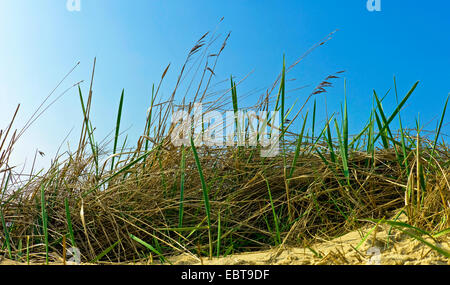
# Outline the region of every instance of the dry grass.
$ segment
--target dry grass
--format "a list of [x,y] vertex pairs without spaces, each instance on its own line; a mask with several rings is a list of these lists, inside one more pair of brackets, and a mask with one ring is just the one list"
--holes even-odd
[[[308,124],[317,131],[315,136],[297,133],[291,130],[295,124],[285,122],[285,134],[281,142],[282,154],[272,158],[261,158],[259,147],[196,147],[210,205],[205,208],[205,191],[191,146],[176,149],[169,140],[174,126],[169,123],[171,112],[182,105],[192,112],[193,102],[203,102],[205,111],[226,109],[232,102],[230,91],[236,91],[238,84],[229,89],[210,91],[217,59],[225,47],[228,35],[216,53],[209,52],[218,38],[206,33],[190,52],[172,94],[168,100],[158,98],[161,82],[154,91],[143,134],[133,149],[123,148],[117,142],[120,125],[121,107],[118,113],[114,153],[95,141],[94,132],[89,116],[92,99],[92,84],[86,101],[79,90],[85,116],[78,150],[58,157],[47,171],[29,176],[17,173],[9,164],[9,156],[17,139],[16,132],[12,133],[12,122],[0,135],[1,143],[0,172],[3,176],[1,213],[4,223],[0,226],[1,250],[6,256],[19,261],[51,261],[64,255],[65,248],[74,246],[80,249],[83,261],[125,262],[151,259],[165,261],[168,256],[184,253],[194,256],[228,255],[234,253],[268,248],[282,243],[295,245],[309,243],[318,237],[329,239],[342,235],[367,223],[367,219],[379,219],[391,217],[401,209],[408,215],[410,225],[432,234],[449,228],[449,148],[438,141],[440,129],[434,132],[435,140],[420,135],[424,131],[400,129],[396,134],[389,129],[392,119],[385,116],[380,106],[375,106],[366,126],[358,136],[349,136],[346,106],[340,125],[331,118],[325,127],[316,125],[314,113]],[[284,75],[310,51],[284,71],[251,109],[256,110],[272,110],[275,98],[284,109]],[[290,116],[291,122],[307,119],[301,116],[308,101],[332,86],[331,81],[340,77],[340,72],[329,76],[314,89],[301,107]],[[182,96],[181,105],[174,105],[182,86],[186,87],[185,94],[194,94],[191,104],[186,104],[187,96]],[[161,77],[162,82],[169,68],[168,66]],[[331,139],[336,126],[337,138]],[[397,120],[399,111],[391,116]],[[328,38],[316,45],[321,47]]]

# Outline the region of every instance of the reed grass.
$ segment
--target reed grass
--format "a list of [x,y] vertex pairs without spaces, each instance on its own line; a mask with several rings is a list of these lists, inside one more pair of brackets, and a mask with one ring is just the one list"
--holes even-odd
[[[15,133],[12,128],[19,107],[15,112],[9,125],[0,132],[0,174],[2,178],[1,224],[0,237],[3,242],[0,252],[19,261],[48,263],[54,261],[54,256],[63,256],[65,236],[81,251],[83,263],[147,261],[154,253],[164,264],[171,255],[188,254],[193,258],[218,256],[269,248],[274,245],[287,244],[302,246],[304,240],[309,244],[318,238],[331,239],[370,223],[385,224],[404,231],[441,254],[448,255],[423,237],[437,239],[449,235],[450,151],[442,136],[448,97],[435,130],[428,134],[417,119],[416,129],[403,128],[405,113],[403,109],[419,83],[415,83],[389,115],[383,107],[383,98],[373,91],[373,103],[367,121],[356,135],[349,134],[353,119],[345,82],[344,101],[340,117],[334,113],[322,123],[318,121],[316,97],[324,95],[334,80],[341,80],[341,71],[325,78],[306,98],[302,107],[288,105],[288,74],[304,56],[288,67],[284,59],[281,73],[253,106],[246,107],[237,93],[238,82],[231,78],[224,89],[214,89],[215,64],[226,44],[227,36],[218,50],[211,51],[218,38],[211,34],[204,34],[190,51],[171,95],[165,99],[159,91],[169,66],[165,69],[157,88],[153,87],[149,110],[142,135],[134,147],[128,146],[126,137],[121,148],[120,122],[127,112],[123,107],[125,98],[123,89],[112,127],[114,131],[111,146],[94,139],[95,129],[90,119],[95,60],[87,100],[83,97],[81,84],[76,84],[83,114],[80,141],[77,149],[55,158],[48,170],[28,174],[18,173],[11,168],[9,158],[21,131]],[[237,113],[240,107],[257,111],[281,110],[281,155],[269,158],[259,157],[260,148],[196,145],[192,133],[188,145],[176,148],[169,139],[176,126],[170,123],[170,115],[177,108],[183,108],[192,114],[194,102],[203,102],[205,111],[230,109]],[[382,218],[395,216],[400,210],[408,215],[408,224]],[[311,122],[305,107],[310,97],[314,99]],[[400,129],[395,132],[393,120],[400,122]],[[395,97],[399,99],[397,85],[394,78]],[[26,242],[26,255],[22,255],[24,238]],[[183,87],[186,95],[178,99]],[[237,130],[243,126],[235,122]]]

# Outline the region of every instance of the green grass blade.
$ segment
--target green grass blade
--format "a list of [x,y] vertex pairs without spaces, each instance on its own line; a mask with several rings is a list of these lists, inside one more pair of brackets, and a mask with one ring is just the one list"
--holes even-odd
[[[406,169],[408,169],[408,165],[406,149],[405,136],[401,118],[401,113],[399,110],[398,115],[399,119],[399,123],[401,138],[401,145],[402,149],[403,161],[405,168]],[[398,97],[396,79],[394,75],[394,85],[395,93],[397,104],[398,106]]]
[[435,238],[436,238],[449,234],[450,234],[450,228],[446,228],[448,229],[445,229],[441,231],[437,232],[438,233],[431,235]]
[[102,182],[98,184],[94,187],[87,191],[82,194],[82,197],[86,197],[89,194],[98,189],[103,185],[107,183],[112,180],[112,179],[125,172],[129,169],[135,165],[140,161],[146,158],[149,154],[155,150],[156,149],[152,149],[141,155],[123,167],[118,171],[106,179]]
[[[145,131],[146,136],[148,137],[150,136],[150,132],[151,126],[153,109],[155,96],[155,87],[153,83],[152,88],[152,93],[151,100],[148,117],[147,119]],[[145,150],[147,153],[149,145],[149,141],[147,138],[145,141]]]
[[238,134],[238,138],[239,138],[240,130],[240,125],[238,121],[238,113],[239,109],[238,107],[237,90],[236,85],[233,80],[231,75],[230,81],[231,83],[231,92],[233,108],[235,119],[235,125],[236,133]]
[[346,79],[344,82],[344,86],[345,92],[344,90],[345,95],[344,102],[344,110],[343,129],[343,136],[344,150],[346,158],[347,161],[348,159],[348,151],[349,147],[348,136],[348,119],[347,100],[347,94]]
[[218,259],[220,255],[221,236],[221,216],[219,211],[218,216],[218,226],[217,235],[218,233],[217,242],[217,248],[216,255]]
[[119,244],[120,240],[119,240],[113,244],[106,249],[104,251],[91,261],[91,263],[95,263],[97,262],[106,255],[114,248]]
[[333,144],[330,127],[329,124],[326,126],[327,132],[327,136],[326,138],[328,146],[330,152],[330,156],[331,160],[334,165],[336,164],[336,158],[334,150]]
[[98,167],[99,169],[98,160],[98,155],[96,151],[96,147],[94,142],[93,133],[93,129],[92,125],[89,121],[86,109],[83,98],[81,89],[79,85],[78,86],[79,96],[82,108],[84,118],[84,122],[89,139],[90,146],[91,146],[92,155],[93,155],[96,167],[96,174],[98,177]]
[[[417,240],[421,242],[439,253],[449,258],[450,258],[450,252],[432,244],[424,239],[419,235],[404,229],[411,229],[417,232],[428,236],[434,240],[434,237],[427,232],[418,228],[402,222],[397,222],[386,220],[381,223],[385,223],[395,227],[399,230]],[[375,221],[377,220],[370,219],[368,220]]]
[[12,259],[12,254],[11,243],[10,239],[9,230],[6,224],[3,213],[3,209],[1,209],[0,212],[0,216],[2,224],[2,226],[4,230],[5,238],[5,242],[7,246],[9,258]]
[[238,103],[237,94],[236,85],[233,80],[231,75],[230,81],[231,83],[231,90],[232,100],[233,108],[235,115],[238,111]]
[[44,240],[46,255],[46,264],[50,263],[49,262],[49,250],[48,231],[48,218],[46,208],[45,192],[45,188],[44,183],[41,187],[41,208],[42,224],[44,235]]
[[144,246],[151,251],[160,257],[163,262],[167,262],[166,261],[170,264],[171,264],[162,254],[151,245],[149,244],[137,237],[132,234],[129,234],[132,239]]
[[374,113],[376,121],[378,126],[379,132],[378,136],[374,138],[374,144],[377,138],[377,137],[381,136],[383,146],[385,149],[389,149],[389,145],[387,137],[386,130],[383,129],[383,125],[382,124],[379,116],[377,112],[375,111]]
[[[382,120],[383,120],[383,125],[384,123],[383,129],[385,129],[387,135],[389,135],[389,138],[394,144],[395,147],[396,142],[389,127],[389,123],[387,121],[381,102],[378,98],[378,97],[375,90],[374,91],[374,96],[376,100],[379,112]],[[396,147],[392,148],[394,149],[398,163],[401,165],[403,164],[402,160],[399,155]],[[400,114],[400,109],[398,112],[399,116]]]
[[68,200],[66,197],[64,203],[65,203],[65,207],[66,217],[69,234],[71,241],[73,247],[76,247],[75,239],[74,234],[72,223],[72,222],[69,205]]
[[272,197],[270,186],[268,180],[263,176],[264,179],[266,183],[269,197],[269,199],[272,211],[275,227],[276,232],[276,236],[275,243],[278,244],[276,245],[281,244],[281,238],[279,226],[278,221],[278,217],[276,213]]
[[206,212],[208,225],[208,231],[210,247],[210,257],[212,257],[212,249],[211,230],[211,220],[210,209],[209,196],[209,192],[204,178],[203,171],[201,165],[196,148],[194,144],[193,138],[191,135],[191,146],[194,156],[201,182],[203,195],[204,204]]
[[297,143],[293,161],[292,162],[291,169],[288,178],[292,178],[293,173],[298,159],[300,153],[303,136],[307,120],[308,116],[308,113],[306,113],[303,123],[301,131],[297,140]]
[[[372,113],[370,118],[368,122],[359,134],[353,137],[352,141],[348,144],[348,149],[354,149],[355,147],[355,143],[357,143],[357,142],[370,128],[372,121]],[[359,148],[357,147],[355,148],[357,149]]]
[[375,226],[371,228],[361,240],[356,247],[357,251],[360,248],[372,233],[379,225],[381,223],[385,220],[383,219],[379,221]]
[[[120,125],[121,120],[123,103],[124,95],[124,90],[123,88],[122,92],[119,105],[117,118],[116,125],[114,143],[113,150],[113,154],[116,154],[117,148],[118,139],[119,135]],[[113,156],[111,164],[111,171],[113,171],[114,165],[115,156]]]
[[315,141],[314,140],[315,130],[316,112],[316,99],[314,99],[313,111],[312,126],[312,131],[311,140],[312,138],[311,142]]
[[345,148],[345,144],[342,140],[339,127],[336,118],[335,121],[335,127],[337,132],[339,145],[342,162],[344,175],[346,178],[348,183],[349,177],[349,170],[348,165],[347,154]]
[[208,226],[212,225],[211,224],[210,214],[210,210],[209,195],[206,183],[204,177],[203,172],[198,155],[196,148],[193,141],[193,139],[191,136],[191,146],[194,156],[197,167],[199,174],[200,177],[203,194],[204,203],[207,217]]
[[281,81],[280,85],[281,101],[281,135],[280,140],[282,141],[284,137],[284,132],[285,112],[285,68],[285,58],[283,55],[283,65]]
[[[419,82],[420,81],[417,81],[406,95],[403,99],[398,105],[392,114],[389,118],[384,126],[385,127],[387,127],[393,120],[397,114],[401,109],[409,98],[416,88]],[[380,136],[383,131],[385,131],[384,127],[383,129],[381,129],[379,134],[375,137],[374,141],[376,141]]]
[[440,134],[442,126],[446,111],[448,102],[450,97],[450,93],[447,97],[446,102],[444,106],[440,121],[438,127],[435,138],[433,142],[433,147],[430,155],[430,159],[432,158],[437,144],[438,138]]
[[182,153],[180,169],[181,170],[180,187],[180,197],[179,216],[179,227],[181,228],[183,223],[184,205],[184,193],[185,173],[185,149],[183,144],[182,149]]
[[27,241],[26,244],[26,260],[28,266],[30,263],[30,256],[29,243],[30,237],[31,236],[27,235],[26,240]]

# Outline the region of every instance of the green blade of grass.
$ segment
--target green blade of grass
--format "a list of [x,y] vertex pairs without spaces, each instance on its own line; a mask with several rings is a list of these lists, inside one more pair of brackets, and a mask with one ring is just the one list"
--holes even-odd
[[[113,154],[116,154],[117,148],[118,139],[119,135],[120,125],[121,120],[123,103],[124,95],[124,90],[123,88],[122,93],[120,99],[117,117],[115,133],[113,149]],[[113,171],[114,165],[115,156],[113,156],[111,164],[111,171]]]
[[[359,133],[358,135],[354,136],[353,137],[352,141],[348,144],[348,148],[351,149],[355,148],[355,146],[356,143],[360,140],[363,135],[367,133],[367,132],[370,128],[372,121],[372,116],[373,118],[372,112],[368,122],[365,126]],[[357,147],[356,147],[357,150],[359,148]]]
[[[382,221],[381,222],[381,223],[385,223],[395,227],[396,228],[404,233],[421,242],[439,253],[447,257],[448,258],[450,258],[450,252],[432,244],[424,239],[420,236],[410,231],[404,229],[411,229],[415,231],[424,235],[426,235],[434,240],[434,237],[427,232],[418,228],[402,222],[398,222],[386,220]],[[377,220],[371,219],[367,219],[373,222],[378,222]]]
[[[401,138],[403,161],[406,170],[407,168],[408,170],[408,165],[406,149],[405,136],[401,118],[401,113],[399,110],[398,115],[399,119],[399,123]],[[394,75],[394,87],[397,105],[398,105],[398,97],[396,79]]]
[[376,121],[378,126],[379,132],[378,136],[374,138],[374,142],[376,141],[377,137],[381,136],[382,141],[384,149],[389,149],[389,145],[386,133],[386,130],[383,129],[383,126],[379,117],[378,113],[375,111],[374,113]]
[[[281,101],[281,135],[280,140],[283,141],[284,136],[284,132],[285,112],[285,68],[285,58],[283,55],[283,64],[281,81],[280,85]],[[284,149],[284,144],[283,147]]]
[[41,208],[42,224],[44,235],[44,240],[46,256],[46,264],[50,263],[49,262],[49,250],[48,231],[48,218],[46,209],[45,190],[44,184],[42,184],[41,189]]
[[408,231],[402,229],[398,229],[400,230],[404,233],[412,237],[426,245],[444,256],[448,258],[450,258],[450,252],[432,244],[421,237],[420,236]]
[[312,131],[311,140],[312,138],[311,142],[313,142],[314,141],[315,129],[316,112],[316,99],[314,99],[313,111],[312,126]]
[[316,150],[317,149],[316,147],[319,142],[319,141],[325,133],[328,126],[333,118],[333,116],[331,116],[327,123],[322,130],[318,137],[314,140],[312,145],[310,149],[307,154],[308,155],[312,153],[312,151]]
[[135,165],[140,161],[146,158],[149,154],[155,150],[156,149],[152,149],[136,158],[109,177],[102,182],[98,184],[94,187],[87,191],[82,194],[82,197],[85,197],[89,194],[98,189],[102,186],[110,181],[114,178],[123,173]]
[[[389,248],[391,234],[392,230],[394,227],[391,225],[388,232],[387,240],[386,244],[386,248]],[[397,221],[401,214],[405,214],[406,215],[405,211],[404,213],[404,208],[402,209],[393,217],[393,221]]]
[[356,250],[358,250],[364,243],[372,233],[379,225],[381,223],[385,220],[383,219],[379,221],[375,226],[371,228],[361,240],[356,247]]
[[[240,124],[238,120],[238,111],[239,113],[237,94],[237,90],[236,85],[233,80],[231,75],[230,81],[231,83],[231,90],[232,102],[234,114],[235,128],[237,136],[238,141],[239,141],[240,135]],[[240,149],[239,147],[238,150]]]
[[96,174],[98,177],[98,171],[99,167],[98,160],[98,154],[96,151],[96,146],[94,142],[93,133],[93,129],[92,125],[89,121],[82,94],[81,87],[78,85],[79,96],[82,107],[83,114],[84,118],[84,123],[86,127],[86,131],[88,135],[92,153],[95,162],[96,170]]
[[316,150],[315,148],[316,152],[322,160],[326,166],[329,166],[330,165],[328,161],[325,157],[319,150],[319,149],[316,148]]
[[267,179],[261,174],[266,183],[267,188],[269,197],[269,199],[272,211],[274,222],[276,233],[275,232],[276,236],[275,242],[278,246],[278,244],[281,244],[281,238],[280,231],[278,223],[278,217],[276,213],[273,201],[269,183]]
[[448,102],[450,97],[450,93],[447,97],[443,110],[440,121],[439,122],[438,128],[436,132],[435,138],[433,142],[433,145],[432,150],[430,156],[430,161],[433,156],[437,143],[439,135],[440,135],[441,129],[445,115],[447,107]]
[[[378,97],[375,90],[374,91],[374,96],[376,100],[378,108],[381,118],[383,121],[384,127],[382,127],[386,130],[386,134],[389,135],[389,139],[394,143],[394,149],[397,160],[399,164],[399,165],[403,165],[402,160],[399,155],[396,147],[395,146],[396,141],[395,141],[391,131],[389,127],[389,123],[387,121],[381,102],[378,98]],[[398,110],[398,114],[400,115],[400,110]]]
[[97,262],[106,255],[119,244],[120,240],[119,240],[113,244],[106,249],[100,254],[91,261],[91,263],[95,263]]
[[137,242],[144,246],[151,251],[160,257],[163,262],[169,262],[167,263],[171,264],[162,254],[151,245],[149,244],[137,237],[132,234],[129,234],[130,237]]
[[448,229],[445,229],[441,231],[437,232],[438,233],[431,235],[435,238],[436,238],[449,234],[450,234],[450,228],[446,228]]
[[184,193],[185,173],[185,149],[183,144],[182,149],[182,153],[180,169],[181,173],[180,182],[180,197],[179,216],[179,227],[181,228],[183,223],[184,205]]
[[291,169],[288,178],[292,178],[297,161],[299,156],[302,142],[304,132],[308,116],[308,113],[306,113],[303,123],[301,131],[298,137],[297,142],[296,148],[293,161],[292,162]]
[[26,240],[26,261],[28,266],[30,263],[30,256],[29,243],[30,237],[31,236],[27,235]]
[[305,247],[309,250],[318,258],[322,259],[324,257],[320,254],[315,250],[311,247],[306,245]]
[[342,140],[339,127],[336,118],[335,121],[335,127],[337,132],[340,151],[342,162],[344,176],[346,177],[348,183],[349,179],[349,172],[347,156],[348,156],[345,149],[345,144]]
[[[146,122],[145,133],[147,137],[150,137],[150,131],[152,123],[152,116],[155,96],[155,87],[153,83],[152,88],[152,93],[151,100],[148,117]],[[149,144],[149,140],[147,139],[146,138],[145,145],[145,151],[148,151]]]
[[331,129],[330,131],[329,123],[326,127],[327,131],[327,136],[326,138],[328,146],[330,153],[331,162],[335,165],[336,165],[336,158],[333,145],[331,134]]
[[3,213],[3,209],[1,209],[0,212],[0,216],[2,224],[2,226],[4,230],[5,238],[5,242],[7,246],[9,258],[12,259],[12,253],[10,237],[8,228],[5,221]]
[[409,98],[416,88],[419,82],[420,81],[417,81],[403,99],[397,106],[393,113],[392,114],[387,120],[385,125],[384,126],[380,131],[380,133],[375,137],[374,141],[375,141],[380,137],[382,132],[386,130],[385,129],[393,120],[397,114],[401,109]]
[[347,100],[347,84],[345,79],[344,81],[344,87],[345,91],[344,92],[345,96],[344,101],[344,109],[343,128],[343,135],[344,151],[346,159],[347,162],[348,160],[348,151],[349,147],[348,136],[348,119]]
[[203,171],[201,165],[196,148],[193,141],[192,136],[191,138],[191,146],[196,164],[199,174],[200,177],[203,194],[204,205],[205,207],[207,218],[208,226],[212,225],[211,224],[210,214],[210,210],[209,195],[206,183],[204,178]]
[[238,108],[238,103],[237,94],[236,85],[233,80],[231,75],[230,81],[231,83],[231,92],[232,98],[233,110],[235,114],[237,113],[239,109]]
[[221,236],[221,217],[220,212],[219,210],[218,217],[218,222],[217,239],[217,248],[216,255],[218,259],[220,255]]
[[209,196],[209,192],[204,178],[203,171],[201,165],[196,148],[194,144],[193,137],[191,136],[190,140],[192,149],[197,167],[199,174],[201,182],[204,204],[206,212],[207,218],[208,228],[208,232],[210,248],[210,259],[212,256],[212,250],[211,229],[211,222],[210,209]]
[[369,221],[376,223],[380,222],[381,223],[387,224],[393,226],[397,228],[405,228],[416,231],[424,235],[426,235],[433,239],[434,239],[432,235],[426,231],[419,228],[403,222],[398,221],[384,220],[370,219],[366,219]]
[[66,197],[64,201],[65,207],[66,217],[69,234],[71,241],[73,247],[76,247],[75,239],[74,234],[72,223],[72,222],[69,205],[68,200]]

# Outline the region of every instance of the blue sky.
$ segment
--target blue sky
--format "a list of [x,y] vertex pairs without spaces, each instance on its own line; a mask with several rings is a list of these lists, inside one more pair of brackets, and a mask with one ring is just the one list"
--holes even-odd
[[[392,86],[393,76],[396,75],[400,96],[404,96],[415,81],[420,80],[419,86],[403,112],[405,124],[413,128],[418,112],[423,123],[434,120],[426,129],[434,129],[450,87],[450,35],[450,2],[442,0],[419,1],[381,0],[381,12],[369,12],[366,8],[366,0],[296,0],[277,1],[259,0],[196,1],[176,0],[81,0],[81,12],[71,12],[66,9],[66,0],[0,0],[0,124],[4,128],[18,102],[22,104],[16,127],[20,127],[64,75],[80,60],[80,65],[61,86],[60,92],[81,80],[86,80],[81,89],[87,94],[93,58],[97,56],[97,66],[94,84],[93,123],[97,127],[96,136],[101,139],[113,130],[120,92],[125,87],[125,99],[122,129],[128,129],[131,138],[136,138],[142,130],[150,98],[152,84],[157,83],[167,64],[171,63],[171,68],[161,90],[165,97],[173,90],[174,83],[187,54],[197,39],[206,32],[217,28],[217,33],[224,35],[231,31],[231,36],[217,66],[215,81],[226,80],[232,74],[238,81],[253,72],[238,88],[239,94],[266,88],[272,83],[281,70],[283,54],[289,64],[332,31],[338,29],[332,40],[312,53],[289,74],[289,89],[307,85],[311,87],[291,93],[290,100],[305,98],[324,77],[337,71],[346,70],[347,90],[351,130],[358,130],[368,118],[372,102],[371,95],[374,88],[382,95]],[[31,160],[36,148],[48,154],[41,162],[43,166],[52,157],[69,131],[73,129],[69,139],[73,150],[78,137],[82,118],[77,92],[73,89],[48,110],[29,130],[16,147],[15,162],[20,164],[26,157]],[[327,112],[339,111],[344,95],[343,80],[338,80],[326,96]],[[395,97],[392,92],[383,103],[388,114],[395,107]],[[318,98],[320,120],[325,118],[325,95]],[[243,104],[251,105],[256,96],[247,98]],[[446,125],[442,131],[449,133],[450,126]]]

